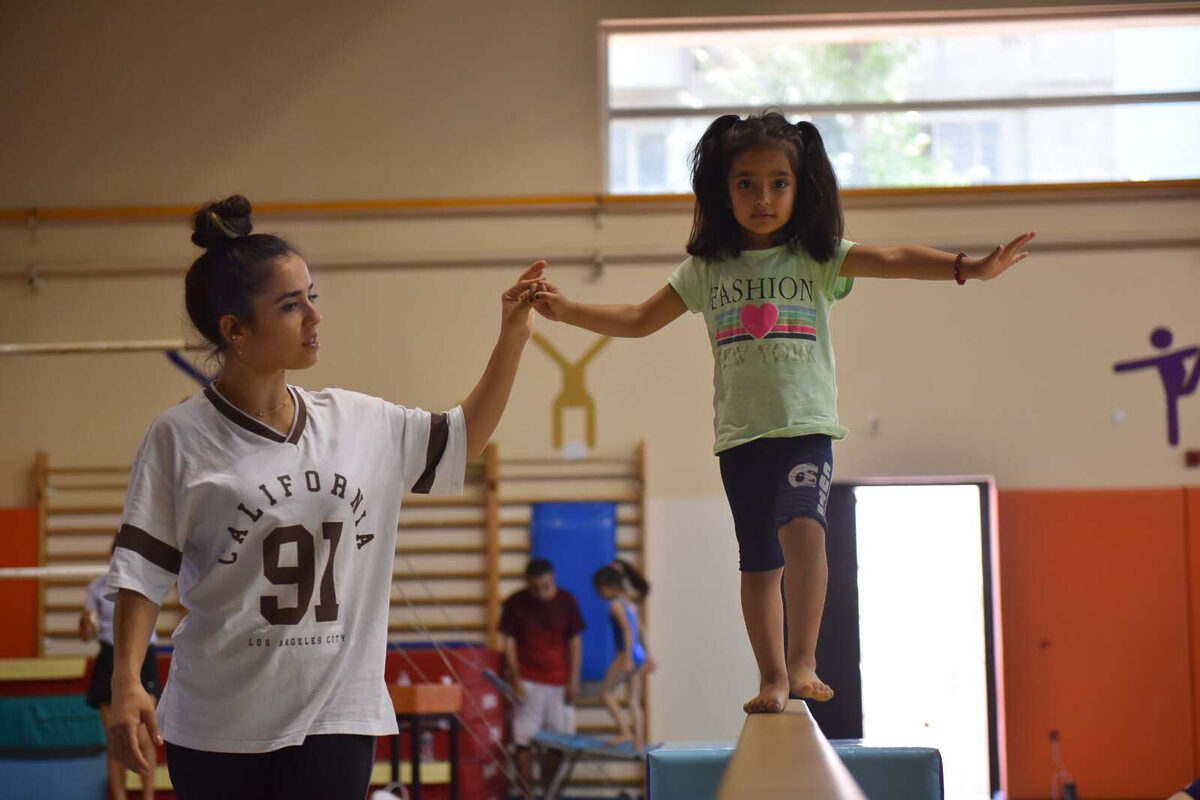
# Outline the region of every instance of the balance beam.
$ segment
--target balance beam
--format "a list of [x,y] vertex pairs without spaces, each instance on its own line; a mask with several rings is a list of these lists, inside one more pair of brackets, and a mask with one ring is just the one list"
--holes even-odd
[[796,798],[821,798],[825,800],[868,800],[819,729],[806,704],[800,700],[791,700],[783,714],[748,714],[735,752],[724,775],[718,795],[718,800],[792,800]]

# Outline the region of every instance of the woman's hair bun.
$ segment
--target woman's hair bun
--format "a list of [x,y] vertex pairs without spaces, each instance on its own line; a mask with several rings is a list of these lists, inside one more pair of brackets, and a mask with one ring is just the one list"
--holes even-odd
[[220,201],[206,205],[194,214],[194,231],[190,240],[198,246],[208,249],[215,249],[225,247],[234,240],[249,235],[253,228],[251,220],[251,204],[243,195],[232,195]]

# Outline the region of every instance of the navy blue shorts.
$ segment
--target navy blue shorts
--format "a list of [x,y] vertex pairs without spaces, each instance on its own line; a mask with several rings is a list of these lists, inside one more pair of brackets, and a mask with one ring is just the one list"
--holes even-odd
[[832,439],[827,435],[809,435],[785,438],[766,438],[755,440],[719,453],[720,471],[734,520],[739,549],[741,571],[766,571],[784,567],[784,558],[777,531],[792,520],[804,517],[816,519],[827,532],[826,508],[833,477]]

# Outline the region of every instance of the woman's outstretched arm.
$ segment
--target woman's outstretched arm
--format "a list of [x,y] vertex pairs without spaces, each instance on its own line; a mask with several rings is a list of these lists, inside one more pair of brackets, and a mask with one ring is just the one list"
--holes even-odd
[[499,422],[509,398],[522,353],[532,331],[533,324],[532,305],[532,290],[539,280],[545,268],[545,262],[540,260],[527,269],[513,286],[502,294],[502,313],[500,334],[483,374],[474,388],[462,403],[467,439],[467,453],[469,457],[478,457],[483,451]]

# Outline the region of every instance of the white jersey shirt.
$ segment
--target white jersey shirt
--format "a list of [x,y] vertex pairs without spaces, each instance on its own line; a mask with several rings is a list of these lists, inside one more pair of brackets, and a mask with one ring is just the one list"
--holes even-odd
[[466,432],[462,407],[438,415],[337,388],[313,392],[289,386],[296,408],[293,429],[285,436],[236,408],[211,387],[155,417],[133,466],[122,522],[106,585],[108,596],[130,588],[160,604],[174,582],[187,613],[173,634],[174,655],[158,711],[160,729],[167,742],[199,750],[254,753],[300,744],[306,736],[321,734],[387,735],[398,730],[384,680],[387,628],[399,510],[404,492],[461,493],[465,476]]

